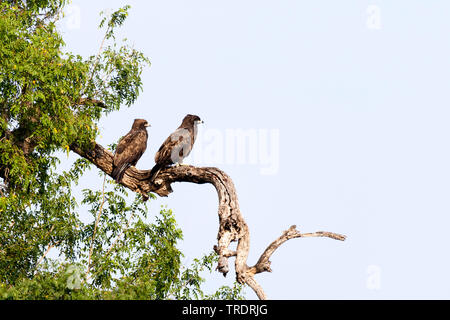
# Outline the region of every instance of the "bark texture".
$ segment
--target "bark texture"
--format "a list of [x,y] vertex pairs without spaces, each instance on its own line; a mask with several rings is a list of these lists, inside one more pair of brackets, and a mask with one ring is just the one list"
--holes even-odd
[[[189,182],[198,184],[211,183],[217,191],[219,203],[218,207],[219,225],[217,244],[213,247],[219,256],[218,264],[216,270],[226,276],[229,271],[229,257],[235,257],[235,272],[237,281],[251,287],[260,299],[266,299],[267,297],[264,291],[254,278],[256,274],[264,272],[272,272],[269,259],[276,249],[289,239],[304,237],[324,237],[344,241],[346,236],[330,232],[320,231],[313,233],[300,233],[294,224],[266,248],[255,265],[250,267],[246,264],[250,247],[250,238],[249,229],[240,211],[237,194],[232,180],[225,172],[213,167],[197,167],[184,165],[182,166],[163,168],[153,181],[150,177],[150,170],[139,170],[131,166],[124,174],[121,184],[133,191],[139,193],[147,200],[148,193],[152,192],[164,197],[169,195],[172,191],[171,184],[175,182]],[[86,151],[75,145],[71,145],[71,150],[90,161],[107,174],[111,175],[113,164],[113,154],[96,143],[91,149]],[[229,249],[230,243],[237,241],[236,251]]]

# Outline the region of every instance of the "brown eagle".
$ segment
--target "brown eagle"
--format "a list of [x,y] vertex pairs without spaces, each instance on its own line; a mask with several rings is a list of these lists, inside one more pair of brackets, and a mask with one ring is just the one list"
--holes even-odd
[[197,116],[188,114],[184,118],[181,124],[163,143],[155,155],[155,165],[152,169],[150,175],[150,179],[154,179],[162,168],[175,164],[177,165],[182,164],[183,159],[189,155],[193,147],[197,134],[197,125],[204,122]]
[[135,119],[131,129],[126,135],[121,138],[118,144],[114,155],[112,176],[117,182],[121,181],[125,171],[131,166],[135,166],[137,162],[145,151],[147,147],[148,134],[146,128],[150,126],[146,120],[142,119]]

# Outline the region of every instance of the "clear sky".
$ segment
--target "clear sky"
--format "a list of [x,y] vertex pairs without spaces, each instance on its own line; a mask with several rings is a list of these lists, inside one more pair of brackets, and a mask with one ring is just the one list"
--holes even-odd
[[[450,151],[448,146],[450,111],[450,19],[450,2],[410,0],[386,1],[324,1],[220,1],[214,0],[166,1],[95,1],[75,0],[60,25],[68,50],[86,57],[97,53],[103,34],[98,28],[100,11],[131,5],[130,16],[116,38],[125,38],[151,59],[152,65],[143,72],[143,92],[134,106],[109,115],[100,122],[101,138],[97,141],[106,146],[130,130],[133,118],[146,118],[150,123],[148,149],[136,167],[143,169],[152,168],[154,154],[164,139],[176,128],[186,113],[198,114],[205,122],[188,163],[220,167],[233,178],[239,197],[240,207],[252,233],[249,265],[253,265],[267,245],[294,223],[303,233],[324,230],[347,234],[345,243],[324,238],[292,239],[271,256],[273,273],[258,274],[257,278],[270,299],[450,299],[450,259],[448,251],[450,218]],[[179,183],[169,197],[152,202],[149,209],[156,213],[163,204],[173,209],[185,240],[180,244],[186,263],[212,250],[218,231],[217,197],[212,186]],[[207,289],[211,291],[234,280],[234,272],[225,279],[217,272],[208,277]],[[84,180],[83,185],[100,186],[98,175],[94,169]],[[247,288],[247,298],[256,298],[252,290]]]

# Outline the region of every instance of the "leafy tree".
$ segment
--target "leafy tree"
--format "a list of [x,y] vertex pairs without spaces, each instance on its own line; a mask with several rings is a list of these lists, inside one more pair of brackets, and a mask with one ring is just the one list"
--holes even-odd
[[[77,159],[69,170],[58,173],[61,151],[68,153],[74,146],[88,150],[98,134],[97,124],[102,116],[134,103],[142,89],[141,72],[150,62],[142,53],[125,44],[118,45],[114,36],[115,29],[123,24],[128,14],[129,6],[125,6],[101,21],[100,28],[105,29],[105,35],[98,54],[86,58],[64,51],[64,42],[55,24],[61,17],[66,0],[0,0],[0,299],[242,299],[241,286],[223,287],[211,295],[203,294],[201,272],[205,269],[210,271],[217,257],[213,253],[198,259],[189,268],[181,265],[182,254],[177,247],[177,242],[183,238],[170,209],[162,208],[152,223],[145,203],[137,195],[132,201],[124,188],[105,176],[101,190],[84,189],[81,204],[73,194],[73,188],[91,164],[86,159]],[[87,208],[93,220],[87,224],[80,219],[81,205]],[[59,254],[58,258],[49,259],[48,252],[55,247]]]

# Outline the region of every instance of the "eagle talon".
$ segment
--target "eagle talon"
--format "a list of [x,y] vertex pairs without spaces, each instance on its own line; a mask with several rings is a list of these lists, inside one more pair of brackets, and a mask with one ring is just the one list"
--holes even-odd
[[177,163],[173,166],[177,167],[182,166],[188,166],[188,164],[180,163]]

